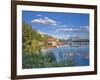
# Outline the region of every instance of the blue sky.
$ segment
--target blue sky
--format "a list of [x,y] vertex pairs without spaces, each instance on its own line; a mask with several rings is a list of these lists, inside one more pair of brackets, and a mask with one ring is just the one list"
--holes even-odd
[[47,12],[31,11],[22,11],[22,21],[26,22],[27,23],[32,25],[32,28],[36,30],[41,33],[50,35],[54,37],[62,39],[63,37],[63,39],[67,39],[71,37],[89,37],[89,14],[75,13],[69,13],[53,12]]

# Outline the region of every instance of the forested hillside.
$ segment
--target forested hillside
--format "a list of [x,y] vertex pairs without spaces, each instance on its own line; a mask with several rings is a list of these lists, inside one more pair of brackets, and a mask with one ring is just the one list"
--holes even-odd
[[23,21],[22,28],[23,32],[22,30],[23,33],[22,34],[23,38],[22,36],[23,46],[23,51],[27,52],[28,53],[34,53],[32,52],[38,53],[40,51],[41,47],[40,47],[42,43],[43,42],[50,37],[52,37],[44,34],[41,34],[37,31],[34,29],[32,29],[32,26],[24,22]]

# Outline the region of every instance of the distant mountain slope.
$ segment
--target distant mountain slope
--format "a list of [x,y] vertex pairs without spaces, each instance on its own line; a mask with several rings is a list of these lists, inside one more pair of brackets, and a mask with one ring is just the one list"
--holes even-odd
[[90,39],[86,38],[74,37],[69,39],[66,41],[78,42],[89,42],[89,40]]

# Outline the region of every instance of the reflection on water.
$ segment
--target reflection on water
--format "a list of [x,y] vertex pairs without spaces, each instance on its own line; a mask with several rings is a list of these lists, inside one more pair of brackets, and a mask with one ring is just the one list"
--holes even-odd
[[88,66],[89,64],[89,42],[70,42],[72,43],[68,43],[64,45],[58,45],[60,46],[53,48],[55,47],[52,48],[42,49],[43,54],[52,54],[55,58],[55,62],[56,62],[60,64],[62,63],[62,62],[66,64],[68,61],[72,61],[74,64],[74,66]]

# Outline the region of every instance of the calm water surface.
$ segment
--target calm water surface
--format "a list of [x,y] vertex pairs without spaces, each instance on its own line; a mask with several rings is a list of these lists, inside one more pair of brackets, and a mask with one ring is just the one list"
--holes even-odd
[[58,63],[60,63],[65,62],[65,63],[70,60],[72,60],[74,62],[74,66],[88,66],[89,64],[89,43],[87,42],[80,42],[82,43],[78,42],[72,42],[70,43],[66,43],[68,44],[58,46],[54,48],[42,49],[44,50],[42,50],[44,54],[50,53],[55,57],[55,61]]

